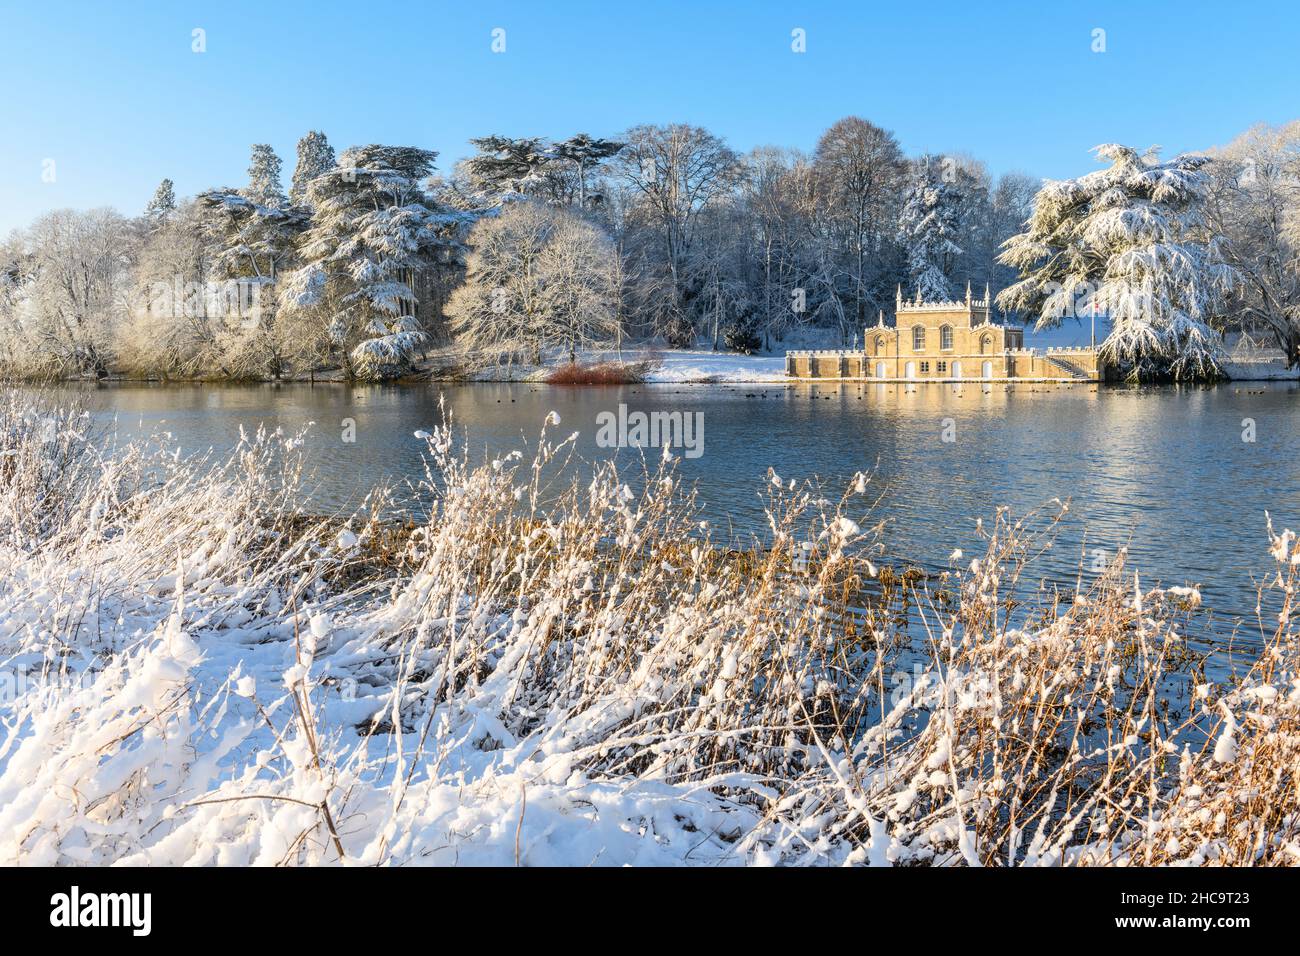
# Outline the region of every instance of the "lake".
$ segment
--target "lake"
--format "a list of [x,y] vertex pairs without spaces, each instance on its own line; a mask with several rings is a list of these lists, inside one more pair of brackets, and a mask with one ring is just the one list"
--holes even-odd
[[[1236,383],[1204,388],[1019,385],[899,385],[847,383],[780,386],[653,385],[595,388],[510,384],[400,386],[290,385],[71,388],[103,425],[114,425],[120,438],[166,430],[187,451],[231,449],[243,430],[263,425],[294,431],[314,422],[305,444],[317,510],[348,509],[376,482],[420,478],[423,443],[412,432],[438,423],[440,394],[467,435],[473,457],[532,446],[546,414],[554,410],[563,421],[553,434],[580,433],[577,449],[588,460],[615,454],[635,462],[639,452],[601,448],[596,439],[600,413],[675,412],[703,415],[702,455],[679,458],[680,474],[696,483],[716,536],[746,538],[764,531],[762,496],[769,466],[784,478],[822,477],[835,498],[855,471],[872,470],[882,503],[875,517],[888,519],[884,544],[891,560],[942,569],[954,548],[979,554],[976,519],[990,520],[1000,504],[1021,515],[1058,498],[1070,498],[1071,512],[1051,553],[1035,566],[1038,573],[1068,584],[1099,549],[1111,555],[1126,545],[1144,584],[1200,585],[1206,607],[1214,610],[1205,632],[1224,641],[1238,618],[1252,629],[1258,579],[1269,572],[1265,512],[1278,527],[1300,528],[1300,402],[1296,383]],[[355,421],[355,442],[343,441],[348,419]]]

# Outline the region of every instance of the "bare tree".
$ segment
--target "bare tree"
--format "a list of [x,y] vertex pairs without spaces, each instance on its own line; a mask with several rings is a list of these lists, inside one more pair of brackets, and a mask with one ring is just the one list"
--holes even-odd
[[873,295],[871,269],[883,263],[882,249],[895,233],[906,171],[903,155],[893,134],[859,117],[848,117],[838,121],[823,134],[816,147],[814,164],[820,183],[821,214],[836,230],[848,256],[848,266],[852,282],[851,294],[856,325],[861,327],[879,298],[879,288]]
[[194,202],[184,202],[169,217],[154,228],[136,256],[128,316],[121,332],[117,356],[126,370],[140,374],[166,377],[222,374],[222,362],[215,329],[210,319],[206,292],[212,265],[203,216]]
[[1300,120],[1278,127],[1258,125],[1215,153],[1216,161],[1210,167],[1210,196],[1206,211],[1212,230],[1226,239],[1222,246],[1226,259],[1237,268],[1241,280],[1233,295],[1234,311],[1241,316],[1242,332],[1261,331],[1286,354],[1289,365],[1300,364],[1300,251]]
[[702,214],[714,204],[728,196],[739,179],[741,168],[736,155],[721,139],[704,129],[682,124],[665,126],[636,126],[625,134],[626,145],[617,160],[620,175],[639,195],[662,245],[665,265],[671,278],[672,306],[680,315],[685,313],[688,298],[685,277],[685,268]]
[[56,375],[91,373],[102,376],[109,372],[119,323],[125,315],[130,293],[130,269],[135,237],[127,220],[112,209],[103,208],[82,212],[62,209],[42,216],[23,234],[23,274],[18,280],[22,296],[20,329],[32,358]]
[[498,216],[484,218],[471,230],[465,283],[452,294],[446,308],[452,329],[464,348],[499,360],[522,350],[538,365],[549,347],[562,347],[573,361],[578,349],[612,341],[617,333],[616,303],[620,268],[613,244],[601,230],[568,211],[522,200],[506,206]]

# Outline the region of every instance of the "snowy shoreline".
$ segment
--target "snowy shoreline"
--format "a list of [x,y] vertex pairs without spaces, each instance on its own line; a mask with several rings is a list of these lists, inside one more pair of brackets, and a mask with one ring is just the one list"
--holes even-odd
[[[982,555],[952,554],[950,570],[932,583],[876,565],[868,475],[857,475],[842,492],[768,474],[771,548],[741,553],[713,545],[668,463],[637,493],[606,463],[556,498],[540,484],[538,463],[566,453],[571,439],[553,411],[531,462],[518,452],[471,469],[446,426],[422,431],[436,485],[436,513],[398,537],[380,520],[382,492],[346,524],[309,517],[293,502],[302,462],[295,436],[247,435],[229,459],[184,461],[162,446],[134,446],[107,460],[89,452],[82,414],[44,407],[12,392],[0,412],[7,508],[0,510],[0,716],[0,861],[8,864],[1073,865],[1288,863],[1300,852],[1296,815],[1282,795],[1300,750],[1300,677],[1293,603],[1300,552],[1290,531],[1269,538],[1279,577],[1279,632],[1234,684],[1202,683],[1182,637],[1196,591],[1142,587],[1122,558],[1064,604],[1019,579],[1023,560],[1057,519],[997,517]],[[863,598],[862,580],[906,600],[934,641],[919,649],[903,639],[893,608]],[[1178,702],[1178,714],[1155,706],[1155,687]],[[1032,602],[1020,618],[1006,618],[1014,599]]]

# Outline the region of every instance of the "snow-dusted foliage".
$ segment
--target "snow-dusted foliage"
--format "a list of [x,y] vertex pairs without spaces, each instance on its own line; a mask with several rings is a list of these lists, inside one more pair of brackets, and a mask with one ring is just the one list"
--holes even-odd
[[273,282],[293,256],[295,239],[307,226],[309,219],[305,211],[286,205],[262,205],[238,190],[224,189],[205,192],[197,196],[197,203],[204,216],[204,227],[211,246],[214,273],[222,278],[244,277],[263,278]]
[[616,304],[619,282],[616,249],[600,229],[567,211],[524,200],[510,203],[496,215],[482,218],[470,232],[465,282],[452,294],[445,311],[461,346],[498,362],[517,353],[536,364],[546,349],[562,349],[572,361],[578,349],[607,344],[617,333]]
[[1275,127],[1259,124],[1213,153],[1215,161],[1208,167],[1211,179],[1209,215],[1210,227],[1224,239],[1222,248],[1229,262],[1238,270],[1240,278],[1228,303],[1245,336],[1281,350],[1292,365],[1300,363],[1300,256],[1300,120]]
[[165,220],[175,212],[177,205],[172,179],[164,178],[161,182],[144,210],[144,216],[147,222],[156,227],[160,222]]
[[355,376],[365,379],[391,378],[406,372],[426,338],[416,314],[415,274],[454,247],[456,231],[465,223],[466,216],[437,208],[420,184],[432,169],[436,153],[412,147],[372,145],[345,150],[338,165],[309,181],[306,197],[313,208],[312,224],[300,243],[302,265],[285,279],[279,294],[282,307],[291,311],[328,308],[320,318],[334,348]]
[[618,154],[625,144],[615,140],[593,137],[585,133],[579,133],[552,146],[552,153],[556,160],[562,163],[570,164],[577,177],[578,189],[576,203],[579,209],[586,209],[591,205],[602,205],[605,201],[605,196],[598,192],[593,193],[589,188],[589,183],[594,174],[600,170],[602,164]]
[[464,161],[461,167],[471,191],[495,204],[515,196],[527,196],[583,210],[601,205],[607,200],[602,191],[590,187],[603,164],[623,148],[623,143],[579,133],[563,141],[554,142],[542,137],[515,138],[497,135],[471,139],[478,153]]
[[297,157],[291,183],[290,200],[297,205],[305,205],[309,202],[307,194],[307,187],[311,180],[333,168],[336,164],[335,152],[323,132],[313,130],[304,135],[297,144]]
[[263,207],[280,208],[288,205],[288,199],[284,192],[281,180],[282,162],[269,144],[254,144],[251,149],[250,165],[248,171],[248,184],[242,192],[251,201]]
[[[158,377],[397,376],[453,338],[445,305],[466,276],[464,240],[473,223],[523,199],[581,219],[613,243],[620,342],[780,353],[785,335],[798,326],[836,333],[846,349],[893,304],[898,285],[941,298],[966,285],[1008,288],[1001,302],[1046,324],[1112,309],[1118,313],[1107,350],[1133,376],[1213,375],[1218,331],[1241,332],[1300,361],[1300,224],[1295,129],[1254,130],[1218,152],[1212,166],[1186,156],[1165,164],[1121,147],[1106,149],[1113,168],[1043,188],[1031,217],[1028,199],[1040,181],[1016,172],[994,179],[982,163],[965,155],[908,159],[891,132],[853,115],[827,128],[811,154],[765,146],[742,157],[708,129],[678,123],[633,126],[616,138],[494,135],[473,139],[477,151],[444,176],[432,177],[432,153],[406,147],[358,146],[338,165],[325,135],[313,130],[300,140],[290,198],[283,193],[280,160],[266,144],[254,146],[247,187],[200,192],[198,199],[179,198],[165,181],[140,218],[56,211],[0,242],[0,373],[35,378],[98,374]],[[195,312],[211,283],[262,281],[287,308],[275,312],[275,327],[223,328],[225,317]],[[106,283],[103,258],[89,248],[113,220],[117,279]],[[606,285],[604,252],[585,259],[595,271],[573,287]],[[303,260],[290,263],[302,222],[304,213],[312,222]],[[172,288],[170,308],[153,309],[162,288]],[[1028,231],[1001,249],[1029,218]]]
[[[133,446],[107,458],[90,449],[83,416],[7,396],[0,406],[0,560],[9,571],[0,582],[0,862],[11,864],[643,864],[1106,865],[1287,863],[1300,851],[1300,818],[1292,793],[1300,746],[1300,656],[1294,599],[1300,555],[1291,531],[1269,536],[1276,586],[1263,597],[1278,630],[1228,685],[1205,681],[1181,634],[1192,590],[1143,589],[1121,560],[1069,601],[1037,589],[1024,563],[1042,544],[1029,523],[997,515],[983,554],[938,582],[944,598],[883,564],[863,515],[869,479],[858,475],[838,500],[819,487],[768,475],[769,548],[743,553],[714,546],[669,463],[634,491],[609,463],[560,490],[546,480],[547,463],[572,451],[568,438],[472,467],[457,451],[449,424],[419,433],[428,447],[433,513],[415,529],[378,519],[386,501],[347,521],[312,519],[300,509],[297,436],[249,435],[228,461],[185,461],[164,446]],[[914,645],[889,599],[904,594],[927,637]]]
[[135,237],[130,221],[109,208],[82,212],[66,209],[42,215],[28,229],[11,237],[0,249],[5,261],[0,262],[0,358],[7,373],[35,377],[69,377],[106,374],[114,363],[132,286],[131,269]]
[[553,192],[557,171],[553,162],[554,157],[549,143],[542,137],[515,138],[493,135],[470,140],[479,152],[465,161],[464,168],[468,175],[473,189],[501,201],[512,194],[525,195],[541,192]]
[[280,376],[287,362],[283,339],[277,334],[275,285],[281,273],[294,263],[297,239],[311,222],[307,210],[290,204],[281,189],[279,177],[280,161],[267,145],[254,145],[248,185],[242,190],[226,189],[205,191],[195,199],[210,260],[206,277],[217,283],[235,283],[226,297],[231,307],[214,309],[207,317],[222,354],[222,368],[229,377]]
[[1186,155],[1161,163],[1152,150],[1142,154],[1129,147],[1107,143],[1094,151],[1111,166],[1074,180],[1050,181],[1039,191],[1026,230],[1007,241],[1001,259],[1020,270],[1023,278],[998,295],[999,306],[1036,317],[1038,328],[1056,326],[1063,318],[1089,315],[1094,310],[1111,318],[1112,330],[1102,347],[1106,357],[1128,377],[1188,380],[1218,376],[1224,295],[1234,286],[1236,271],[1224,261],[1219,238],[1206,229],[1207,156]]
[[958,242],[961,223],[959,216],[962,198],[955,184],[955,165],[951,167],[952,178],[945,176],[945,167],[941,161],[932,157],[924,157],[913,165],[912,177],[900,215],[898,237],[907,258],[909,284],[924,301],[947,301],[953,298],[951,271],[954,261],[963,251]]

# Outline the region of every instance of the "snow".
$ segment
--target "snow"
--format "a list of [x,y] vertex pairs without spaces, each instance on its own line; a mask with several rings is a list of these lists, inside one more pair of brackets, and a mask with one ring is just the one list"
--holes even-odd
[[[621,363],[651,363],[644,380],[650,383],[704,384],[764,384],[787,383],[784,353],[773,355],[750,355],[706,349],[677,350],[644,349],[638,348],[619,351],[593,350],[579,352],[577,357],[580,364]],[[555,367],[517,366],[510,367],[489,367],[471,375],[472,379],[482,381],[542,381]]]
[[694,351],[673,350],[661,353],[662,361],[657,369],[651,371],[647,377],[648,382],[671,383],[713,382],[720,383],[770,383],[787,381],[784,356],[759,356],[698,350]]
[[[0,414],[11,493],[0,519],[0,665],[15,676],[16,693],[0,698],[0,864],[91,865],[498,865],[987,864],[1005,859],[1030,864],[1232,861],[1239,848],[1289,859],[1296,845],[1234,843],[1234,832],[1289,831],[1267,808],[1286,804],[1258,791],[1300,757],[1297,693],[1293,630],[1266,652],[1267,672],[1196,693],[1198,747],[1172,768],[1174,729],[1147,710],[1145,674],[1174,638],[1167,609],[1188,595],[1151,588],[1136,609],[1126,574],[1050,621],[1022,631],[1001,618],[982,631],[1006,570],[998,551],[946,574],[961,608],[941,617],[924,595],[914,606],[943,646],[876,666],[864,640],[838,643],[834,598],[855,562],[846,548],[862,525],[805,483],[769,478],[775,546],[752,576],[720,572],[668,480],[633,491],[612,466],[599,466],[565,512],[548,512],[530,463],[513,454],[495,467],[464,464],[444,422],[426,441],[438,482],[435,514],[412,532],[399,561],[376,575],[368,545],[383,527],[358,514],[346,525],[302,513],[281,485],[298,452],[291,438],[257,432],[225,463],[185,462],[161,448],[128,447],[110,460],[89,455],[65,413],[52,433],[13,400]],[[1084,827],[1058,818],[1041,801],[1076,764],[1104,770],[1115,790],[1072,782],[1070,810],[1096,818]],[[989,808],[1016,799],[1035,832],[1005,834]],[[602,538],[639,559],[634,573],[613,575],[593,543]],[[1292,568],[1292,533],[1271,538],[1279,572]],[[1110,796],[1141,800],[1158,789],[1151,815],[1142,803],[1112,814]],[[1121,618],[1122,650],[1096,633],[1109,617]],[[1057,749],[1070,756],[1062,767],[1043,762]],[[824,725],[840,709],[850,714],[838,728]],[[999,517],[990,540],[1013,532]]]

